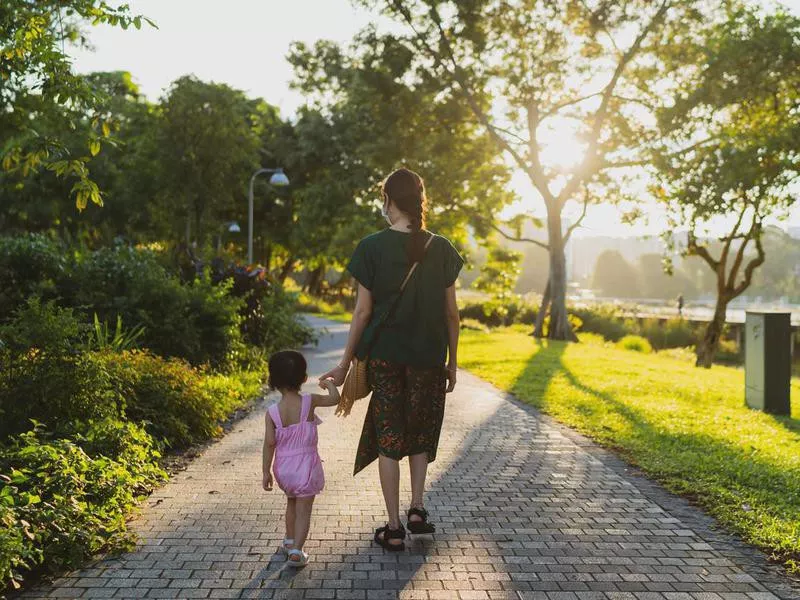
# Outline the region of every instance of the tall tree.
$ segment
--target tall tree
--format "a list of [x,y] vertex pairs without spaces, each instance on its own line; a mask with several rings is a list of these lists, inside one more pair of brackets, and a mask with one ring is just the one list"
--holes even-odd
[[[0,6],[0,135],[3,141],[0,150],[0,163],[5,171],[18,171],[25,176],[44,166],[60,176],[78,179],[71,188],[78,208],[82,210],[89,201],[102,204],[101,191],[90,175],[86,162],[100,151],[102,145],[111,135],[114,123],[95,114],[102,97],[84,78],[73,72],[71,60],[66,51],[67,45],[86,45],[86,38],[81,28],[88,23],[140,28],[146,18],[131,14],[127,4],[115,7],[102,0],[4,0]],[[76,109],[82,110],[91,119],[92,127],[84,134],[80,151],[70,148],[64,138],[70,136],[72,116]],[[40,124],[60,120],[61,127],[41,131]]]
[[598,257],[593,278],[592,287],[605,297],[618,298],[634,298],[639,296],[641,290],[636,269],[616,250],[606,250]]
[[246,98],[242,92],[221,84],[207,83],[187,75],[174,82],[161,106],[162,116],[160,127],[160,160],[164,175],[162,189],[161,208],[164,219],[175,224],[177,218],[185,224],[185,238],[187,243],[197,242],[201,245],[210,240],[225,215],[247,205],[246,187],[251,174],[258,165],[259,140],[253,103]]
[[[666,93],[685,66],[674,60],[667,64],[660,58],[665,48],[680,42],[720,10],[713,3],[696,0],[499,0],[495,2],[471,2],[428,0],[361,0],[363,5],[381,7],[384,13],[408,26],[408,33],[401,39],[445,89],[458,94],[478,122],[504,152],[512,167],[525,174],[543,202],[548,241],[529,240],[548,249],[550,273],[537,334],[546,314],[550,314],[549,338],[577,340],[567,319],[565,246],[583,216],[566,228],[562,216],[568,204],[577,205],[584,216],[587,204],[596,201],[612,202],[625,197],[623,186],[628,168],[641,164],[644,151],[657,133],[652,116],[669,99]],[[549,130],[549,136],[575,137],[573,162],[553,160],[544,142]],[[510,238],[521,239],[517,234],[498,228]]]
[[640,282],[642,295],[647,298],[654,298],[668,300],[676,299],[678,296],[691,297],[696,294],[696,287],[682,269],[674,267],[665,272],[663,257],[656,253],[640,255],[638,262],[638,278]]
[[[345,194],[341,197],[368,219],[370,228],[381,225],[376,209],[381,200],[377,184],[394,168],[405,166],[418,171],[424,177],[430,203],[429,226],[448,235],[464,248],[468,242],[467,226],[476,211],[497,212],[515,198],[507,189],[509,174],[500,160],[498,149],[474,121],[471,112],[455,94],[442,91],[439,81],[417,62],[417,57],[402,39],[367,29],[358,35],[351,46],[346,48],[330,42],[320,42],[311,48],[297,43],[289,57],[295,69],[295,86],[306,94],[318,118],[324,119],[329,129],[326,152],[336,151],[335,161],[326,160],[324,168],[325,185]],[[346,257],[352,251],[355,236],[343,240],[337,251]],[[319,202],[324,198],[324,185],[314,192]]]
[[[740,8],[730,11],[728,22],[710,28],[706,37],[692,49],[703,66],[678,90],[673,107],[661,114],[661,124],[668,136],[658,163],[660,182],[653,190],[669,209],[671,230],[689,229],[683,253],[700,257],[716,275],[716,303],[714,315],[697,349],[697,366],[711,367],[725,321],[727,305],[749,288],[755,272],[765,261],[763,238],[765,219],[783,216],[795,198],[791,188],[800,176],[797,142],[800,138],[800,19],[781,12],[767,16],[754,10]],[[710,250],[707,232],[713,223],[727,232],[719,237],[719,253]],[[692,144],[692,152],[675,155],[672,148]]]

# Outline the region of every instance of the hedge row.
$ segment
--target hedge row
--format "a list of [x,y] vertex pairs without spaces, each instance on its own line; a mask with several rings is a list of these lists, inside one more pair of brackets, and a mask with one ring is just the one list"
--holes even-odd
[[123,246],[91,252],[76,251],[40,235],[0,239],[0,589],[19,587],[25,579],[78,566],[88,557],[100,551],[128,548],[130,541],[125,525],[128,512],[166,476],[158,463],[163,451],[180,449],[219,433],[221,419],[258,394],[264,377],[264,357],[275,348],[301,345],[310,339],[310,330],[294,317],[293,298],[261,271],[222,266],[184,282],[170,271],[156,254]]

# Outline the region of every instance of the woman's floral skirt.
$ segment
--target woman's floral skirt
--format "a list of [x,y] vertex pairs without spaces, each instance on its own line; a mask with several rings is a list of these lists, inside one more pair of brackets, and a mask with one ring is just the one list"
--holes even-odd
[[398,460],[406,456],[427,453],[429,462],[435,461],[444,413],[446,389],[446,369],[442,366],[427,368],[414,367],[372,358],[368,363],[368,380],[373,391],[366,416],[355,461],[354,475],[377,458],[379,454]]

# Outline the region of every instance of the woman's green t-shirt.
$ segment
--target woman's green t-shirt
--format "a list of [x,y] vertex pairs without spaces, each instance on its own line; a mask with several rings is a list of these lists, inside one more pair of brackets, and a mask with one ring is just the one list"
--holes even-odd
[[[445,289],[454,284],[464,263],[463,259],[448,239],[435,234],[426,254],[409,281],[393,314],[379,329],[376,340],[369,353],[369,357],[414,366],[442,366],[447,359],[448,336],[445,308]],[[406,243],[410,234],[388,228],[361,239],[346,268],[359,283],[371,291],[373,300],[373,314],[356,349],[356,356],[363,359],[377,326],[399,292],[400,287],[410,268],[406,252]]]

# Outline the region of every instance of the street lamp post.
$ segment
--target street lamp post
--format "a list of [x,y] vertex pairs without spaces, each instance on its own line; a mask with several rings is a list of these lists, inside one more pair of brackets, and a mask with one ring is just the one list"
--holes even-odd
[[278,187],[289,186],[289,180],[281,168],[269,169],[271,168],[261,168],[254,172],[250,180],[248,201],[249,199],[248,214],[248,264],[253,264],[253,238],[254,186],[254,182],[256,177],[261,174],[271,173],[270,184]]

